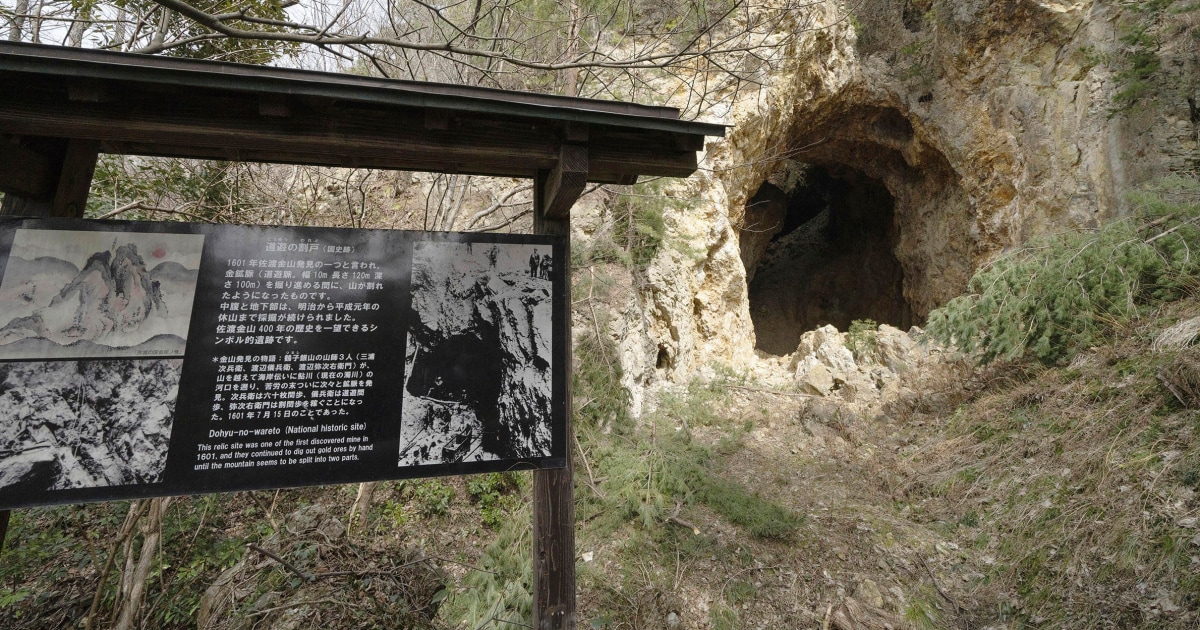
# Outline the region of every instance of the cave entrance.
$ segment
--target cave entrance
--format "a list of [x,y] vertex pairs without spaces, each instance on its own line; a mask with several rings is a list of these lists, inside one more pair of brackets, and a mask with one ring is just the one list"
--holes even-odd
[[903,294],[904,273],[895,252],[899,234],[894,217],[895,200],[882,183],[852,169],[810,165],[798,168],[786,190],[770,182],[764,183],[746,207],[745,225],[740,234],[741,255],[747,274],[750,312],[759,350],[781,356],[795,351],[802,333],[830,323],[844,332],[854,320],[868,319],[905,329],[913,324],[913,310]]

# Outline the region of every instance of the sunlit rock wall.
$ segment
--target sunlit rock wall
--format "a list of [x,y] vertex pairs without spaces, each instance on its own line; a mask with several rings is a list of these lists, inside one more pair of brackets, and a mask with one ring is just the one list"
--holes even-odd
[[[753,367],[754,333],[747,307],[746,275],[738,245],[746,203],[765,181],[786,188],[787,171],[799,163],[849,170],[882,183],[894,199],[899,239],[894,252],[904,269],[904,295],[918,319],[963,290],[973,270],[1000,253],[1035,236],[1068,227],[1087,227],[1128,211],[1124,194],[1135,186],[1170,173],[1195,173],[1199,165],[1200,85],[1195,13],[1146,15],[1110,2],[868,2],[856,3],[852,19],[841,6],[816,4],[807,23],[803,16],[779,24],[780,33],[808,24],[809,30],[774,52],[771,74],[760,91],[742,91],[721,123],[734,125],[726,138],[709,142],[700,173],[669,188],[686,205],[668,216],[668,244],[651,264],[614,331],[621,344],[627,384],[634,388],[660,378],[680,380],[710,362]],[[1123,36],[1136,24],[1149,24],[1161,65],[1147,80],[1150,86],[1132,105],[1113,100],[1129,84],[1119,76],[1128,63]]]

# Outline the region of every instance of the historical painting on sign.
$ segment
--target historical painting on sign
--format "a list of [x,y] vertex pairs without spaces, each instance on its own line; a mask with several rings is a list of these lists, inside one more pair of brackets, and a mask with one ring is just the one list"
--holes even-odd
[[35,496],[46,491],[159,483],[166,461],[182,364],[182,359],[136,360],[125,359],[101,361],[0,362],[0,366],[0,429],[0,495]]
[[543,457],[551,455],[552,344],[551,339],[552,288],[550,279],[556,263],[549,247],[510,243],[424,242],[414,246],[411,281],[411,317],[408,335],[400,435],[399,466],[404,466]]
[[15,234],[0,286],[0,351],[5,359],[49,359],[183,356],[198,277],[204,236],[199,234],[172,234],[125,232],[18,229]]

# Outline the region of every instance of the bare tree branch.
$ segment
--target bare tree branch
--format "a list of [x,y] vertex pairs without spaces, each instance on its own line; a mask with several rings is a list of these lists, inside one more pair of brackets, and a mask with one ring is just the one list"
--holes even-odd
[[[242,11],[216,14],[208,13],[182,0],[152,0],[158,4],[226,37],[243,40],[260,40],[314,45],[323,47],[360,45],[379,46],[409,50],[446,53],[455,56],[497,60],[533,70],[557,71],[581,68],[647,69],[673,66],[696,58],[779,47],[779,41],[752,41],[715,47],[697,47],[700,41],[743,4],[738,2],[720,16],[698,28],[691,38],[676,50],[662,50],[660,46],[648,47],[630,57],[618,59],[592,48],[564,61],[546,61],[510,54],[495,48],[481,48],[455,44],[456,39],[466,39],[483,42],[489,40],[470,33],[444,16],[444,11],[418,0],[413,2],[427,9],[439,22],[452,28],[456,37],[425,41],[375,34],[343,34],[331,31],[333,21],[322,27],[279,20],[259,18]],[[184,45],[184,40],[155,42],[138,50],[142,53],[159,53]],[[259,30],[243,28],[233,23],[257,24],[286,30]],[[747,25],[740,33],[746,33],[761,25],[756,23]],[[722,41],[727,44],[737,38],[735,33]]]

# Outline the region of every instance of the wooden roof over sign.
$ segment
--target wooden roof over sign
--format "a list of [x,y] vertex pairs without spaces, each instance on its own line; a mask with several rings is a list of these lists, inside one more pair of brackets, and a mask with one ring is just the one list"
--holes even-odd
[[677,109],[597,100],[239,64],[1,42],[0,57],[0,136],[0,190],[29,195],[35,187],[55,186],[53,174],[34,178],[24,161],[63,149],[55,143],[81,139],[98,143],[100,152],[126,154],[527,177],[558,172],[560,178],[603,183],[633,183],[639,175],[683,177],[697,169],[696,152],[704,147],[705,136],[724,136],[724,126],[681,120]]

